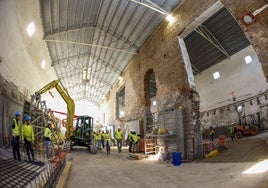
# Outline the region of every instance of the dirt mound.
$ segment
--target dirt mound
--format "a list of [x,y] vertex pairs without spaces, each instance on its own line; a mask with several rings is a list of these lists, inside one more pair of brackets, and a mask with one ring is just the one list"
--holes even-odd
[[249,140],[244,140],[228,141],[226,142],[227,146],[227,150],[220,150],[220,155],[210,158],[202,160],[202,162],[224,163],[228,163],[247,162],[254,162],[263,160],[268,158],[268,150],[266,145],[266,141],[262,139],[251,139]]

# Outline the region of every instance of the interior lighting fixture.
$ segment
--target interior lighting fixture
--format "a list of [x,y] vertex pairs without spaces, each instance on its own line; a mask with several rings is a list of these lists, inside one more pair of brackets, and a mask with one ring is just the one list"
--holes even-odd
[[155,106],[157,105],[157,101],[154,100],[153,103],[154,107]]
[[29,36],[32,37],[32,36],[35,31],[35,24],[33,20],[27,27],[26,29]]
[[265,160],[264,160],[260,162],[257,163],[248,169],[243,172],[242,174],[251,174],[264,173],[268,171],[268,159],[267,159]]
[[90,68],[85,67],[84,69],[83,67],[83,80],[84,82],[88,82],[90,78]]
[[175,22],[175,18],[170,14],[168,15],[167,15],[166,19],[170,24],[171,22],[171,24]]
[[243,107],[242,106],[238,106],[237,108],[237,112],[242,113],[243,109]]
[[215,80],[220,78],[220,76],[219,72],[215,72],[214,74],[213,72],[213,76]]
[[175,19],[172,15],[171,15],[165,10],[159,6],[155,3],[150,0],[144,0],[147,2],[143,2],[136,0],[129,0],[133,2],[141,5],[151,9],[155,11],[160,13],[161,14],[166,16],[167,21],[169,21],[169,23],[174,23]]
[[250,24],[254,21],[256,16],[265,9],[268,8],[268,4],[263,5],[261,8],[260,8],[254,11],[249,13],[243,17],[243,19],[246,24]]
[[244,58],[244,59],[246,63],[247,64],[251,63],[253,61],[250,55],[249,55]]
[[46,63],[47,62],[43,59],[41,63],[41,68],[44,69],[45,69]]
[[246,15],[243,17],[243,19],[246,24],[250,24],[254,21],[255,17],[252,13],[250,13]]

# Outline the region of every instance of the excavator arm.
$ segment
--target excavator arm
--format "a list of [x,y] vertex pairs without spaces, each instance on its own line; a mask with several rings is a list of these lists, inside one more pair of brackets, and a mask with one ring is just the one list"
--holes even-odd
[[58,79],[59,80],[55,80],[46,85],[34,94],[39,95],[40,95],[46,92],[51,89],[55,88],[61,96],[67,105],[67,112],[66,129],[66,133],[65,135],[67,140],[70,140],[70,137],[73,136],[73,122],[74,118],[75,106],[73,99],[70,96],[67,90],[62,86],[61,85],[63,84],[60,84],[60,80]]

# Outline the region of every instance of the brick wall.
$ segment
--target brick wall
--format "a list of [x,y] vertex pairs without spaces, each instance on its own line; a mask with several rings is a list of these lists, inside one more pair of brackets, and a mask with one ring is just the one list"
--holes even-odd
[[[167,107],[179,103],[184,100],[183,105],[190,105],[184,107],[188,109],[187,113],[189,130],[193,132],[190,137],[195,140],[189,141],[188,148],[190,157],[199,150],[200,140],[197,135],[200,135],[199,115],[195,116],[199,110],[194,99],[188,97],[190,93],[183,61],[178,42],[177,35],[183,31],[193,20],[204,12],[208,8],[216,2],[215,0],[201,0],[197,2],[196,0],[184,0],[179,6],[174,9],[174,15],[177,23],[170,25],[164,21],[159,26],[147,40],[138,53],[132,60],[123,74],[124,82],[115,85],[110,92],[109,97],[104,103],[102,107],[108,110],[108,122],[113,120],[115,112],[115,94],[124,83],[125,87],[125,109],[126,119],[138,118],[145,110],[144,76],[149,69],[153,70],[155,75],[157,91],[156,99],[159,105]],[[268,31],[267,16],[268,12],[261,13],[255,22],[250,25],[243,25],[241,20],[245,14],[260,7],[265,4],[265,0],[257,0],[253,2],[252,0],[245,0],[242,7],[240,1],[226,0],[222,1],[231,12],[241,25],[243,30],[245,31],[256,51],[263,68],[266,78],[268,78],[268,60],[267,55],[268,45],[267,29]]]

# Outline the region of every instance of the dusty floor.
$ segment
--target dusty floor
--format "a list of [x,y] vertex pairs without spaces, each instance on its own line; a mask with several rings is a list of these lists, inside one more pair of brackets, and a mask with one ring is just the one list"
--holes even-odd
[[227,149],[225,150],[220,150],[220,155],[216,157],[205,159],[201,161],[203,162],[224,163],[229,163],[250,162],[255,162],[260,161],[266,159],[268,159],[268,151],[266,143],[266,140],[264,140],[260,138],[255,138],[257,139],[243,139],[235,141],[227,141]]
[[[208,160],[198,161],[191,163],[184,163],[179,166],[175,166],[161,162],[146,159],[140,160],[131,160],[127,159],[128,154],[127,150],[120,154],[115,152],[108,156],[103,152],[93,155],[89,154],[85,148],[75,148],[71,155],[73,155],[73,165],[70,172],[67,184],[67,188],[84,188],[93,187],[110,188],[114,187],[119,188],[123,188],[127,187],[136,188],[150,187],[157,188],[211,188],[268,188],[268,172],[256,174],[242,174],[242,172],[249,168],[257,162],[263,159],[268,159],[268,151],[264,140],[268,140],[268,134],[266,133],[259,136],[240,140],[236,142],[227,142],[228,149],[222,153],[218,157],[212,158]],[[231,164],[228,160],[232,162]]]

